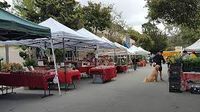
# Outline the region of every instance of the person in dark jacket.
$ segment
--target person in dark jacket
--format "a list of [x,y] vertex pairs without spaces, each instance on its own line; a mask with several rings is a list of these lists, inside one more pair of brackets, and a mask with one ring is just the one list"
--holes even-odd
[[164,64],[165,62],[165,60],[163,56],[162,55],[162,51],[159,51],[153,58],[153,62],[157,64],[155,65],[159,65],[160,66],[159,70],[160,74],[160,80],[163,80],[162,75],[162,60]]
[[132,62],[134,70],[134,72],[137,68],[137,62],[139,61],[137,57],[135,55],[133,59],[132,57]]

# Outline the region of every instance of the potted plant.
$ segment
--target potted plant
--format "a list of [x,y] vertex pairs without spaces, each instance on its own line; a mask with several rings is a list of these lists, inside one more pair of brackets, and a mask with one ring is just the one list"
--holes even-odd
[[28,59],[30,58],[26,59],[24,63],[22,64],[26,67],[28,67],[33,66],[33,67],[37,66],[37,62],[33,59]]
[[173,55],[175,56],[171,56],[168,60],[170,62],[168,62],[170,66],[170,70],[173,70],[178,71],[176,70],[180,71],[182,68],[181,69],[182,64],[182,60],[180,55]]

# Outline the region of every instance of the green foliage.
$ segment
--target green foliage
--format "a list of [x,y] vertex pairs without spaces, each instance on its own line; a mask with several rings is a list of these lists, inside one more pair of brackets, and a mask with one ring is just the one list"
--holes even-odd
[[169,59],[167,61],[171,64],[179,64],[179,66],[182,62],[182,60],[181,55],[175,55],[167,58]]
[[140,33],[131,28],[127,28],[129,29],[126,31],[130,37],[132,39],[136,41],[137,46],[141,46],[143,48],[147,50],[151,50],[154,44],[154,43],[150,36],[144,33],[145,34],[140,34]]
[[195,59],[190,58],[183,60],[183,71],[188,72],[194,71],[199,72],[200,72],[200,57],[196,58],[193,58]]
[[183,60],[183,64],[193,66],[200,67],[200,57],[196,57],[198,58],[190,58]]
[[[184,43],[182,43],[188,46],[189,45],[190,45],[196,41],[200,38],[200,27],[197,29],[193,29],[186,27],[181,27],[181,31],[177,36],[182,38],[183,41],[184,39]],[[185,47],[186,47],[186,46],[182,45]]]
[[19,54],[19,56],[25,60],[25,59],[29,58],[28,54],[26,52],[20,51]]
[[97,31],[102,31],[106,29],[106,28],[110,28],[111,23],[112,23],[111,19],[111,15],[112,7],[110,6],[104,6],[100,3],[98,3],[88,2],[88,6],[84,6],[83,8],[85,24],[84,25],[87,29],[95,33],[96,35]]
[[[144,46],[147,47],[146,49],[150,50],[151,52],[155,53],[161,50],[164,50],[167,46],[167,38],[166,34],[163,34],[156,26],[156,25],[149,22],[147,23],[146,23],[142,25],[143,35],[145,39],[146,43],[144,43],[144,45],[147,44],[151,45],[149,47],[149,49],[148,46]],[[149,42],[151,43],[148,43]]]
[[18,46],[23,50],[19,52],[19,56],[23,58],[23,59],[26,61],[22,64],[27,67],[32,66],[37,66],[37,61],[31,58],[33,57],[29,56],[28,49],[30,47],[25,46],[21,45],[23,46]]
[[37,66],[37,64],[36,60],[32,59],[26,59],[24,63],[22,64],[26,67],[33,66],[33,67]]
[[163,21],[169,24],[179,25],[186,26],[192,28],[196,28],[199,26],[200,20],[200,1],[198,0],[147,0],[147,6],[149,11],[148,16],[149,19],[154,21],[155,20],[158,22],[163,22]]
[[29,48],[26,46],[21,45],[21,46],[18,47],[22,49],[23,50],[19,52],[19,56],[25,60],[29,58],[30,58],[27,52],[25,51]]
[[63,24],[71,28],[77,29],[83,26],[79,26],[82,24],[81,18],[82,13],[81,12],[81,8],[79,4],[74,0],[14,0],[15,9],[17,10],[18,14],[27,19],[34,22],[38,23],[43,21],[51,17],[57,20]]
[[143,34],[137,41],[138,45],[145,49],[145,50],[152,51],[154,43],[154,42],[151,38],[151,37],[145,34]]
[[141,34],[133,29],[132,28],[128,28],[126,31],[126,32],[130,37],[132,39],[136,41],[140,39],[141,38],[143,38],[142,34]]
[[59,63],[63,62],[63,50],[59,49],[55,49],[54,53],[55,51],[56,62]]
[[106,28],[106,31],[108,31],[108,34],[103,35],[113,42],[123,43],[122,42],[122,38],[120,37],[124,37],[126,32],[125,31],[123,26],[122,26],[118,23],[111,23],[111,24],[110,28]]
[[5,1],[0,1],[0,8],[5,9],[9,8],[11,5],[10,5],[4,0]]
[[173,46],[173,47],[177,46],[181,46],[186,47],[198,40],[200,36],[200,1],[198,0],[147,0],[147,6],[149,11],[148,13],[148,17],[150,20],[151,21],[155,21],[159,23],[161,22],[168,25],[169,26],[177,27],[178,31],[174,33],[175,34],[170,34],[172,35],[168,42],[168,43],[170,47]]

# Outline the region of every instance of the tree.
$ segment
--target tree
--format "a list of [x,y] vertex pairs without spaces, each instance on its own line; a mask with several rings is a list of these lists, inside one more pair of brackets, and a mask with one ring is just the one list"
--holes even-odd
[[139,38],[142,38],[142,34],[141,34],[130,27],[126,30],[127,34],[131,37],[130,38],[136,41],[138,41]]
[[55,19],[65,25],[71,28],[76,29],[80,28],[82,23],[81,23],[82,21],[80,20],[82,12],[80,11],[82,10],[79,4],[79,3],[74,0],[15,0],[15,7],[19,15],[31,21],[37,22],[38,23],[43,21],[51,17]]
[[138,38],[137,42],[138,46],[140,46],[146,50],[151,51],[152,51],[154,43],[154,42],[151,38],[151,37],[145,34],[144,34],[139,38]]
[[11,5],[10,5],[4,0],[5,1],[0,1],[0,8],[5,9],[9,8]]
[[[167,46],[167,35],[160,31],[156,26],[156,25],[149,22],[142,25],[142,27],[143,33],[146,38],[147,38],[147,43],[148,41],[149,40],[151,42],[152,39],[152,47],[148,48],[145,49],[150,49],[151,52],[155,53],[161,50],[164,50]],[[149,37],[150,39],[148,39]]]
[[13,0],[14,6],[16,10],[17,14],[24,18],[33,22],[39,23],[40,22],[41,22],[40,18],[40,14],[39,10],[36,5],[36,1],[34,0],[14,0],[14,2]]
[[169,24],[186,26],[190,28],[194,28],[194,29],[198,28],[200,21],[200,0],[147,0],[147,6],[149,11],[148,16],[148,18],[152,21],[163,22]]
[[116,11],[112,10],[112,14],[111,21],[112,21],[109,28],[106,28],[107,34],[108,35],[104,35],[107,37],[112,41],[120,43],[122,43],[123,39],[124,38],[126,34],[125,27],[125,22],[122,18],[121,13],[117,13]]
[[[186,27],[181,27],[180,30],[181,30],[180,33],[179,32],[176,36],[175,34],[176,39],[179,39],[177,44],[178,44],[178,43],[183,45],[180,45],[185,47],[193,43],[199,39],[200,39],[200,28],[199,28],[196,30]],[[182,40],[183,41],[180,40],[181,38]]]
[[112,23],[111,19],[111,15],[112,7],[110,6],[104,6],[100,3],[98,3],[88,2],[88,6],[85,6],[83,7],[84,17],[85,22],[84,25],[87,29],[95,33],[96,35],[98,31],[102,31],[106,29],[106,28],[110,28],[111,23]]

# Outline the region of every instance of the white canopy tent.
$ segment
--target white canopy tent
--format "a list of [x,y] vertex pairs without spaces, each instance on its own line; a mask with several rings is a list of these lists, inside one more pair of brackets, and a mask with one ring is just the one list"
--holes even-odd
[[139,48],[134,45],[132,45],[129,49],[130,51],[135,53],[137,55],[141,55],[141,51],[138,49]]
[[109,40],[105,37],[103,35],[102,39],[106,42],[107,42],[112,45],[116,47],[117,47],[113,42]]
[[113,43],[116,47],[114,50],[106,52],[102,52],[101,55],[108,55],[112,56],[121,55],[134,55],[135,53],[131,51],[127,48],[116,42]]
[[98,46],[100,47],[98,48],[111,48],[111,49],[116,47],[112,44],[111,44],[103,39],[92,33],[84,28],[80,28],[82,29],[77,30],[78,33],[86,37],[89,37],[90,39],[96,41],[92,43],[95,44]]
[[81,41],[86,40],[91,40],[87,37],[83,37],[85,36],[81,35],[75,31],[60,23],[52,18],[50,18],[46,20],[38,24],[42,26],[49,27],[51,29],[52,37],[53,38],[59,38],[57,37],[63,38],[77,40],[83,40]]
[[[90,44],[92,47],[93,42],[96,42],[88,37],[83,36],[75,31],[60,23],[52,18],[50,18],[40,23],[39,25],[47,27],[51,29],[51,33],[53,41],[54,47],[55,48],[63,48],[63,45],[66,48],[70,48],[74,49],[76,47],[88,47]],[[17,44],[24,44],[28,46],[38,47],[43,48],[50,47],[50,43],[48,39],[35,39],[33,40],[29,40],[21,41]],[[63,43],[65,44],[62,44]]]
[[119,51],[119,53],[123,53],[127,55],[128,53],[128,55],[135,54],[135,52],[133,52],[127,48],[116,42],[113,43],[121,50],[118,50],[117,53]]
[[146,55],[150,54],[150,52],[143,49],[144,48],[138,47],[138,50],[142,51],[141,52],[141,54]]
[[200,39],[196,41],[196,42],[189,46],[184,49],[187,51],[191,51],[200,52]]
[[130,55],[135,53],[132,52],[127,48],[116,42],[112,43],[114,44],[116,48],[114,50],[110,50],[105,52],[100,52],[100,55],[107,55],[111,56],[120,55]]

